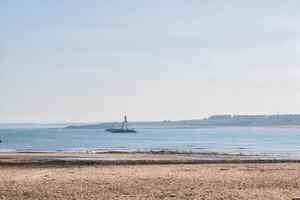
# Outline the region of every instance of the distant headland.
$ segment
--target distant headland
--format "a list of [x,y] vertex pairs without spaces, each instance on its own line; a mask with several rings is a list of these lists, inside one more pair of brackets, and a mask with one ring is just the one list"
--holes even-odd
[[[281,115],[213,115],[207,118],[201,119],[188,120],[172,121],[168,120],[158,121],[149,121],[131,122],[130,125],[131,127],[136,129],[141,128],[195,128],[217,126],[300,126],[300,114],[285,114]],[[88,125],[76,126],[72,126],[64,127],[67,129],[108,129],[112,127],[112,125],[117,126],[122,126],[122,122],[103,122],[101,123]]]

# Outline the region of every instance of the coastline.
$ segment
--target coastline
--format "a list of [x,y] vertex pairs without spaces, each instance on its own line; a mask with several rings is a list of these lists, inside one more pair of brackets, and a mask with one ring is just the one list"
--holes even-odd
[[150,165],[157,164],[161,165],[178,164],[232,164],[255,163],[300,163],[300,159],[296,158],[282,157],[273,157],[265,155],[254,155],[232,154],[210,152],[206,153],[176,152],[160,151],[162,152],[107,152],[85,153],[63,152],[0,152],[0,166],[29,165]]

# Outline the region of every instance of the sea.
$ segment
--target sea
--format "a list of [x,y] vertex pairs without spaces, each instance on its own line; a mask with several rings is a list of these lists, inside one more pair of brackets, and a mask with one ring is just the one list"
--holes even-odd
[[110,133],[100,129],[65,129],[57,127],[21,126],[0,126],[0,152],[100,152],[121,151],[125,152],[144,151],[165,151],[188,152],[205,152],[228,153],[251,155],[265,155],[289,158],[300,158],[300,127],[215,127],[191,129],[137,129],[138,133]]

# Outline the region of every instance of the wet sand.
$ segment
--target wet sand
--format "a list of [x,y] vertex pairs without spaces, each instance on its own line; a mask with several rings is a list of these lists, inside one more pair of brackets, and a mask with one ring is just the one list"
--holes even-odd
[[213,163],[217,164],[226,163],[300,163],[300,159],[295,158],[262,156],[263,155],[251,156],[236,154],[203,153],[189,153],[167,152],[157,152],[153,153],[149,152],[123,152],[89,153],[76,153],[56,152],[50,153],[34,152],[12,152],[6,153],[0,152],[0,165],[31,165],[35,164],[40,165],[44,164],[47,165],[86,165],[99,164],[103,165],[108,164],[115,164],[119,165],[124,164],[131,164],[129,165],[138,164],[204,164]]
[[[295,162],[277,163],[250,163],[254,160],[244,163],[246,158],[236,158],[243,160],[242,162],[233,164],[192,164],[155,164],[147,165],[139,163],[134,165],[123,163],[123,165],[118,165],[113,163],[106,165],[97,162],[92,165],[84,160],[80,160],[80,164],[71,162],[52,162],[47,160],[42,162],[40,158],[58,157],[65,158],[69,156],[87,158],[93,157],[114,158],[118,159],[123,158],[128,161],[128,158],[161,160],[174,159],[181,155],[159,154],[129,154],[125,153],[117,154],[93,154],[89,155],[85,154],[38,154],[0,153],[0,199],[254,199],[258,200],[267,199],[291,199],[300,195],[300,163]],[[222,155],[225,159],[232,159],[232,156],[226,155]],[[207,155],[201,155],[206,158]],[[183,156],[184,160],[187,158]]]

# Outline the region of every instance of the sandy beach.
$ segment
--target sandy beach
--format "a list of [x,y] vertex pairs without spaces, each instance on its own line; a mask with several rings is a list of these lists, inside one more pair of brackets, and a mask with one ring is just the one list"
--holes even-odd
[[[40,154],[8,153],[0,153],[0,199],[291,199],[300,195],[300,162],[290,163],[291,162],[282,163],[240,163],[190,164],[123,164],[111,164],[105,165],[97,163],[87,163],[83,160],[73,163],[51,163],[51,161],[39,163],[37,162],[29,163],[39,157],[47,157],[52,156],[59,157],[72,156],[69,154],[62,153],[58,155],[38,153]],[[136,158],[137,161],[141,158],[157,160],[175,159],[173,157],[179,155],[135,154],[122,153],[120,154],[95,154],[89,155],[85,154],[71,155],[74,157],[104,157],[127,158]]]
[[222,164],[188,165],[137,165],[87,166],[63,166],[23,167],[18,166],[12,167],[0,167],[0,199],[108,199],[262,199],[291,199],[296,196],[300,196],[300,164]]

